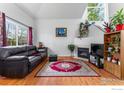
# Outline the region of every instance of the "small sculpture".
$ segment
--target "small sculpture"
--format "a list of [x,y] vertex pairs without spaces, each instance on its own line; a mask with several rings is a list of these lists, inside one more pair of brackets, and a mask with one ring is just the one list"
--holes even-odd
[[43,43],[41,42],[39,42],[39,46],[37,47],[42,48],[43,47]]
[[86,37],[88,37],[89,29],[90,26],[96,22],[92,22],[91,25],[86,19],[85,23],[80,23],[80,27],[79,32],[80,35],[79,38]]

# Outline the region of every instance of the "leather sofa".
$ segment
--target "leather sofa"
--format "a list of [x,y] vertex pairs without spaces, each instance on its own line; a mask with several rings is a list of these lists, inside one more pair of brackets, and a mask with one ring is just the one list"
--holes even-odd
[[46,51],[41,53],[42,52],[39,52],[37,48],[36,47],[36,46],[21,46],[16,47],[1,47],[0,50],[0,74],[3,76],[13,78],[22,78],[24,77],[34,69],[38,64],[42,62],[42,60],[46,58],[47,56],[47,49]]

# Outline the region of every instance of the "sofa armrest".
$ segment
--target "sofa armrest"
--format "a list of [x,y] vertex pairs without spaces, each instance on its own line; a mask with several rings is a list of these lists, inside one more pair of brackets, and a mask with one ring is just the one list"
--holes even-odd
[[3,76],[15,78],[20,78],[24,77],[28,74],[29,70],[29,61],[27,57],[25,56],[11,56],[9,57],[8,57],[4,60],[3,65]]
[[46,47],[41,47],[43,48],[38,48],[39,53],[44,54],[45,54],[47,58],[48,54],[48,48]]
[[41,48],[36,49],[41,53],[47,52],[47,47],[43,47]]

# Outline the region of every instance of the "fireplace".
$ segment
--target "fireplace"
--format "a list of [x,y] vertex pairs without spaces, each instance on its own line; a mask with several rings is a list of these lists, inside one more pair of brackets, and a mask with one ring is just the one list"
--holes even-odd
[[78,47],[78,57],[89,59],[89,48],[84,48]]

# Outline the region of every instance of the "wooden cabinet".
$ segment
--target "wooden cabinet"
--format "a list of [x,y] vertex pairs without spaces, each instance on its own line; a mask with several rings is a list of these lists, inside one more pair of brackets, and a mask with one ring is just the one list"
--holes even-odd
[[121,79],[121,69],[119,65],[118,67],[118,65],[111,62],[105,61],[104,65],[105,69],[106,70],[117,77]]
[[[104,34],[104,69],[114,75],[120,79],[123,79],[124,81],[124,31],[119,31],[121,32],[115,32]],[[114,63],[111,61],[109,61],[111,62],[107,61],[108,53],[109,53],[108,49],[109,45],[112,41],[109,41],[108,43],[108,38],[111,39],[109,38],[117,35],[120,37],[120,41],[118,42],[119,46],[119,53],[118,51],[119,57],[119,61],[117,61],[121,63]],[[113,44],[114,47],[116,44]],[[113,54],[112,57],[114,54],[113,52]]]
[[114,75],[121,79],[121,70],[120,66],[119,66],[115,64],[113,64],[113,67]]

